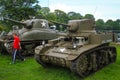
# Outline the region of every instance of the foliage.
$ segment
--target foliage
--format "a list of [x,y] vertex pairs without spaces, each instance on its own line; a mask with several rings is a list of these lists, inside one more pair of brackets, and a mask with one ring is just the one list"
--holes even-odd
[[[30,15],[35,16],[37,13],[38,9],[42,9],[41,8],[38,4],[38,0],[0,0],[0,13],[1,11],[0,15],[1,13],[0,17],[1,16],[9,18],[16,20],[19,20],[28,19]],[[8,22],[7,23],[8,28],[9,28],[15,23]]]
[[114,21],[110,19],[105,22],[101,19],[98,19],[96,22],[96,30],[100,30],[101,32],[101,30],[106,31],[112,31],[117,33],[120,32],[119,29],[120,31],[120,20],[118,19],[115,21]]
[[0,31],[6,30],[7,29],[5,25],[4,26],[2,21],[0,21]]
[[42,7],[40,11],[44,16],[46,16],[50,13],[50,9],[47,7]]
[[58,22],[67,23],[68,19],[68,18],[67,14],[63,11],[59,10],[55,10],[54,13],[56,14],[57,20]]
[[49,20],[50,16],[49,18],[50,15],[51,17],[51,18],[55,16],[54,15],[51,16],[50,14],[50,9],[47,7],[42,7],[38,12],[39,17],[42,18]]
[[111,30],[113,29],[113,21],[111,19],[109,20],[105,23],[106,27],[106,29]]
[[0,24],[0,31],[4,30],[3,29],[3,28]]
[[[14,19],[20,20],[26,18],[30,17],[28,16],[31,15],[35,15],[36,11],[35,12],[35,7],[31,5],[33,5],[34,4],[39,2],[36,0],[0,0],[0,3],[1,7],[0,5],[1,9],[1,15],[4,16]],[[37,5],[38,7],[37,3],[35,6]]]
[[102,19],[98,19],[96,22],[96,30],[104,30],[105,29],[104,24],[105,24],[103,20]]
[[95,20],[94,16],[91,14],[87,14],[82,18],[87,19],[91,19]]
[[117,20],[113,22],[113,30],[116,30],[114,31],[119,32],[120,28],[120,19],[117,19]]
[[0,31],[4,30],[3,29],[3,27],[0,22]]
[[47,15],[47,19],[50,20],[57,21],[57,15],[56,17],[55,13],[51,13],[53,12],[49,13],[49,15]]
[[77,19],[82,19],[82,15],[80,13],[72,12],[68,12],[68,14],[67,14],[70,20]]

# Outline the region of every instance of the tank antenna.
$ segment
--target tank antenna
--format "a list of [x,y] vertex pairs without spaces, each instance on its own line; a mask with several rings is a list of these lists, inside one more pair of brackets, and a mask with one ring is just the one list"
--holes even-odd
[[94,12],[94,16],[97,10],[97,5]]

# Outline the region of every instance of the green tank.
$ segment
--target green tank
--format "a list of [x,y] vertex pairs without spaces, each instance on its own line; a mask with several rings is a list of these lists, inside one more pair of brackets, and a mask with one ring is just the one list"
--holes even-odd
[[107,33],[97,33],[95,30],[95,21],[93,20],[86,19],[82,19],[80,20],[70,20],[68,23],[68,31],[66,36],[64,36],[51,40],[49,40],[48,44],[41,45],[36,47],[35,50],[35,58],[38,63],[45,67],[49,67],[49,64],[54,65],[56,65],[68,68],[73,72],[77,73],[78,74],[82,77],[85,77],[95,72],[109,64],[115,62],[116,58],[116,48],[112,46],[109,45],[109,43],[113,41],[114,38],[114,41],[116,36],[109,32]]
[[44,19],[31,19],[23,21],[18,21],[6,18],[3,19],[6,20],[14,22],[22,25],[24,27],[21,29],[20,30],[18,26],[13,26],[13,30],[12,30],[9,32],[8,33],[4,31],[2,32],[1,33],[0,37],[1,49],[0,51],[6,51],[11,54],[12,52],[12,44],[13,42],[12,33],[14,33],[14,32],[18,34],[20,38],[21,41],[22,51],[23,54],[29,54],[27,53],[33,54],[34,52],[34,48],[39,45],[43,43],[47,43],[48,41],[49,40],[57,38],[60,34],[59,32],[53,29],[50,29],[49,23],[50,22]]

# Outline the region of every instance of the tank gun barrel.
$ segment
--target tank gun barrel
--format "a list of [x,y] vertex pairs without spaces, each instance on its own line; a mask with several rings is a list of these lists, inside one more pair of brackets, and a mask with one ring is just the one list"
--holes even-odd
[[27,25],[23,22],[19,21],[7,18],[3,18],[6,20],[11,21],[17,23],[24,25]]
[[32,28],[33,24],[33,22],[29,20],[25,21],[21,22],[23,21],[19,21],[7,18],[3,18],[6,20],[14,22],[20,24],[22,24],[25,28],[30,29]]
[[70,27],[70,25],[63,23],[58,22],[54,21],[49,21],[52,23],[62,25],[68,27]]

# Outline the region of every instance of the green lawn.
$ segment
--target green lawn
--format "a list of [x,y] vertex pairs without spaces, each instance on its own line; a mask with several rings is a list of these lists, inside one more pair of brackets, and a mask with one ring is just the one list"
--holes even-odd
[[117,46],[117,53],[118,53],[117,57],[117,61],[114,63],[109,65],[93,74],[83,79],[81,78],[77,75],[73,73],[68,69],[59,67],[55,67],[51,66],[50,68],[44,68],[35,61],[33,57],[27,57],[25,62],[24,60],[24,62],[20,61],[18,61],[18,59],[16,64],[9,64],[11,60],[11,57],[7,55],[1,55],[0,53],[0,80],[120,80],[120,46]]

